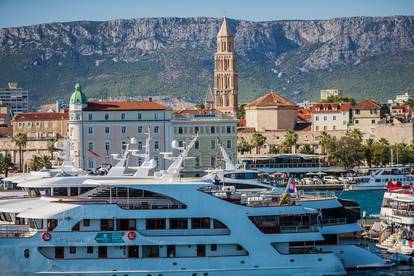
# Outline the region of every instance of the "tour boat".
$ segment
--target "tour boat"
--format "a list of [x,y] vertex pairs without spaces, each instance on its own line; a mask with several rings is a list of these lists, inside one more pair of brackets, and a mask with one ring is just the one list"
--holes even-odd
[[412,257],[410,262],[414,261],[414,197],[412,185],[405,185],[399,182],[389,182],[387,190],[384,194],[384,196],[381,208],[381,220],[382,228],[380,232],[379,241],[377,246],[386,250],[391,253],[403,254]]
[[402,182],[400,183],[406,184],[413,183],[414,179],[412,175],[407,173],[401,168],[395,168],[391,170],[380,169],[375,171],[370,175],[366,175],[358,176],[350,178],[350,182],[344,186],[344,190],[350,191],[369,190],[386,190],[388,181]]

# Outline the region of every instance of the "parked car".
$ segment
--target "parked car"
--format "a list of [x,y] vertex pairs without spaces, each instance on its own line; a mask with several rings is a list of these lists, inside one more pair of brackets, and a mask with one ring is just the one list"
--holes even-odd
[[333,176],[324,176],[323,178],[323,182],[327,184],[341,184],[341,181],[335,177]]

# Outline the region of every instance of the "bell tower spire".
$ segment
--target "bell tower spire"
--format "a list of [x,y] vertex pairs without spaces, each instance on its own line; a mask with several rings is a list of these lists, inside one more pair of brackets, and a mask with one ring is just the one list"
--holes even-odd
[[224,19],[217,36],[217,49],[215,55],[214,85],[214,98],[215,100],[214,105],[216,109],[224,113],[237,114],[238,106],[238,77],[236,63],[236,57],[234,47],[234,39],[227,22],[226,16]]

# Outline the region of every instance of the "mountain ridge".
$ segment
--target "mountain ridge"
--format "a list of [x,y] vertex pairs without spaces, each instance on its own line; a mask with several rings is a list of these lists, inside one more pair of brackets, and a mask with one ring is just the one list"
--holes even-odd
[[[222,19],[204,17],[186,18],[169,17],[165,18],[117,19],[108,21],[81,21],[49,23],[20,27],[0,29],[0,85],[4,86],[8,81],[16,81],[32,91],[34,104],[44,103],[52,98],[67,99],[74,82],[83,82],[87,96],[98,96],[168,94],[200,100],[205,96],[208,84],[212,82],[214,53],[216,45],[216,37]],[[335,87],[362,99],[351,87],[359,88],[355,80],[359,66],[364,63],[367,76],[379,71],[380,81],[359,80],[361,88],[372,84],[372,89],[363,92],[368,96],[375,96],[382,100],[397,93],[413,91],[413,80],[414,16],[394,16],[390,17],[349,17],[324,20],[280,20],[255,22],[244,20],[228,19],[229,26],[235,36],[236,50],[238,58],[240,96],[242,103],[273,89],[293,100],[315,99],[319,90],[339,83],[332,72],[342,77],[343,87]],[[347,83],[345,71],[352,77]],[[385,65],[381,58],[391,61]],[[396,74],[401,68],[405,68],[404,72]],[[323,76],[328,76],[330,80],[324,80]]]

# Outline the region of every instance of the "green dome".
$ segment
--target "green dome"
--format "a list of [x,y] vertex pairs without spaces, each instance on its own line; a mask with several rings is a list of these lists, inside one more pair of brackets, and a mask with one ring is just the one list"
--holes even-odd
[[82,93],[81,87],[79,83],[78,82],[75,86],[75,93],[74,91],[70,98],[70,104],[80,104],[82,105],[87,104],[87,98],[83,92]]

